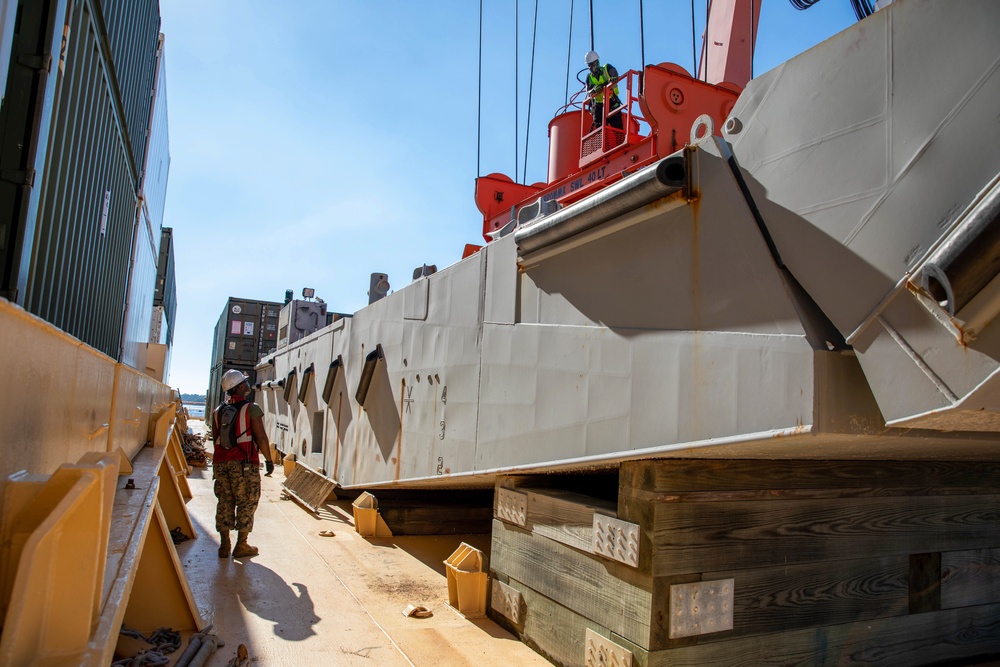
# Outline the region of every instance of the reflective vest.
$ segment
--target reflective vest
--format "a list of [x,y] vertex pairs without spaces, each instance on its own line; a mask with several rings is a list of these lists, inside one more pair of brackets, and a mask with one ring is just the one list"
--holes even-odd
[[[242,445],[251,444],[254,442],[251,424],[250,411],[251,401],[243,401],[239,406],[239,412],[237,417],[236,432],[237,434],[236,443],[241,449],[245,449]],[[220,421],[220,411],[223,406],[221,405],[214,411],[214,432],[218,433],[221,426]]]
[[[608,83],[611,78],[608,73],[606,64],[600,68],[596,77],[592,72],[588,75],[588,85],[593,89]],[[604,92],[602,88],[599,92],[595,93],[593,97],[595,103],[599,104],[603,104],[604,100]],[[619,92],[617,84],[612,87],[613,94],[617,96]]]
[[245,449],[244,445],[251,444],[254,442],[251,425],[250,412],[251,401],[246,401],[240,406],[240,410],[237,422],[237,443],[241,448]]

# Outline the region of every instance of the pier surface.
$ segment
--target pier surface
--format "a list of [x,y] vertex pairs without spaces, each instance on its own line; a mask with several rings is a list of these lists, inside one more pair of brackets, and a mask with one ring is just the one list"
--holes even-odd
[[[246,645],[254,665],[339,666],[455,666],[464,665],[516,667],[551,664],[487,618],[467,619],[447,605],[448,595],[443,562],[463,540],[488,553],[490,535],[456,536],[404,536],[388,538],[362,538],[353,529],[350,502],[338,500],[328,502],[317,516],[290,500],[282,500],[282,472],[279,466],[271,478],[263,477],[262,494],[250,542],[261,550],[257,557],[238,560],[217,558],[218,536],[214,529],[215,502],[210,469],[195,469],[189,479],[194,498],[187,505],[199,537],[177,547],[201,614],[225,644],[209,662],[210,667],[227,665],[241,643]],[[427,606],[434,614],[427,618],[406,618],[401,611],[410,604]],[[320,536],[322,531],[333,531],[333,537]]]

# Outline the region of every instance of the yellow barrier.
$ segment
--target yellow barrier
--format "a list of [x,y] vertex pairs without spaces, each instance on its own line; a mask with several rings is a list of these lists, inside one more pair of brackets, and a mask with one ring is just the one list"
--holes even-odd
[[[4,424],[5,444],[0,453],[0,608],[4,621],[0,642],[0,664],[61,664],[108,665],[112,660],[122,622],[147,634],[164,625],[179,630],[200,630],[203,625],[169,533],[173,525],[192,538],[196,535],[184,502],[191,497],[177,416],[182,404],[172,389],[111,359],[0,298],[0,375],[5,381],[0,393],[0,423]],[[127,488],[122,474],[134,479],[134,488]]]
[[111,409],[116,369],[115,361],[4,299],[0,299],[0,377],[4,379],[0,391],[0,422],[3,426],[4,445],[0,450],[0,495],[9,475],[24,470],[37,474],[52,474],[61,464],[76,462],[86,451],[106,452],[110,450],[108,436],[111,425]]

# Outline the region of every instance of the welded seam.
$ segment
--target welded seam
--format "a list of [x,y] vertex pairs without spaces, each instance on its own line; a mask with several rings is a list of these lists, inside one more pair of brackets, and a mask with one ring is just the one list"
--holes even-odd
[[880,315],[876,318],[879,323],[899,346],[931,381],[940,392],[953,403],[958,402],[958,397],[933,370],[919,354],[915,351],[895,328],[885,320],[885,318]]
[[949,228],[938,240],[933,243],[923,255],[904,275],[891,290],[887,292],[875,307],[847,338],[848,343],[853,344],[876,319],[876,318],[901,291],[905,289],[910,280],[948,240],[951,236],[992,192],[995,188],[1000,187],[1000,174],[998,174],[980,191],[955,219]]
[[[958,115],[1000,67],[1000,58],[997,58],[992,64],[952,109],[941,121],[922,143],[892,181],[888,184],[884,193],[873,205],[843,241],[844,246],[849,245],[852,241],[868,223],[875,213],[893,192],[894,186],[899,183],[920,160],[933,142],[937,139],[943,130],[950,125]],[[891,145],[891,136],[889,140]]]

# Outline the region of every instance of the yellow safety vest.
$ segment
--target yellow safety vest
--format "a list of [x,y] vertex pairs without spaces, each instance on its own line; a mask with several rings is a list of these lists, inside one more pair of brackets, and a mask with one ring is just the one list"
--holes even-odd
[[[593,89],[609,82],[611,77],[609,76],[606,64],[599,69],[599,76],[595,77],[593,73],[588,74],[588,82]],[[595,103],[599,104],[603,104],[604,100],[604,93],[603,88],[595,94],[593,98]],[[618,96],[619,90],[616,83],[612,88],[614,95]]]

